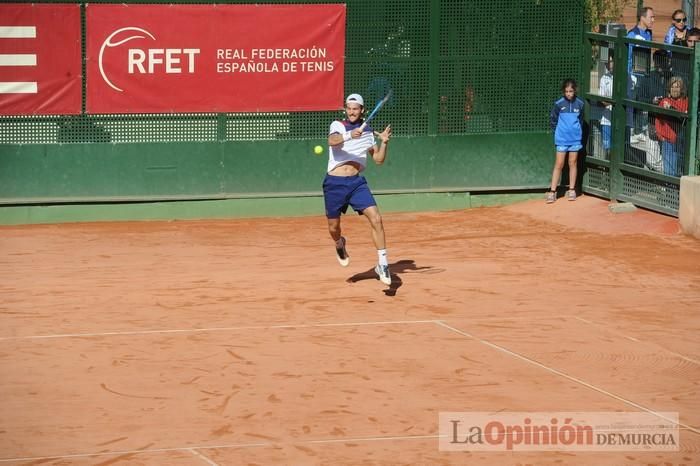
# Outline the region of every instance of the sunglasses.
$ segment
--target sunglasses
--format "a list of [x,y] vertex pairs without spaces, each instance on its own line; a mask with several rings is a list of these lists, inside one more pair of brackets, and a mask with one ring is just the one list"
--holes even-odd
[[677,23],[686,22],[687,22],[688,19],[686,18],[673,18],[673,21]]

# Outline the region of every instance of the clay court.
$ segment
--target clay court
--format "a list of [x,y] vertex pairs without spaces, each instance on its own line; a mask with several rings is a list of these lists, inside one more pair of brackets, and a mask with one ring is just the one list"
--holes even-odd
[[[677,219],[641,210],[623,214],[609,214],[606,201],[584,196],[575,203],[559,202],[549,207],[539,200],[506,206],[437,213],[401,213],[384,215],[394,284],[386,289],[371,272],[376,259],[365,218],[348,215],[344,224],[352,263],[343,269],[336,262],[323,217],[240,220],[65,224],[0,228],[0,464],[301,465],[490,464],[549,465],[700,465],[700,287],[700,242],[679,233]],[[584,411],[679,412],[681,444],[678,452],[443,452],[438,449],[438,414],[442,411]]]

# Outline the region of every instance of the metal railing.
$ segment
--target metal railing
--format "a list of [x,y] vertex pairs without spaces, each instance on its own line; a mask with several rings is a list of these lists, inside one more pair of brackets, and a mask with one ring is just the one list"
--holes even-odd
[[624,31],[618,31],[617,37],[589,32],[585,34],[582,95],[587,104],[586,118],[588,127],[583,186],[584,191],[614,200],[628,201],[642,207],[676,216],[678,215],[680,176],[697,174],[700,163],[698,156],[698,92],[700,64],[700,50],[627,38]]

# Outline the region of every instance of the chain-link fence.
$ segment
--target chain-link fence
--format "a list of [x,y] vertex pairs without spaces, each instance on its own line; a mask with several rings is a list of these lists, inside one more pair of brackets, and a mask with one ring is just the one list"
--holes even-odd
[[652,43],[626,38],[623,30],[618,37],[587,33],[586,38],[588,51],[585,69],[591,71],[586,75],[589,129],[584,187],[587,191],[613,199],[630,201],[638,205],[674,215],[679,211],[679,176],[696,174],[698,167],[697,147],[698,77],[698,50],[658,43]]

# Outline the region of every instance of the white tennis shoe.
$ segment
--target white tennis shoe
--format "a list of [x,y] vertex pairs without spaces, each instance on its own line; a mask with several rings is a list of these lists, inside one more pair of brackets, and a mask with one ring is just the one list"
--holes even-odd
[[378,276],[378,279],[383,283],[387,285],[391,285],[391,277],[388,265],[384,265],[384,266],[377,264],[375,268],[375,272]]
[[344,237],[341,237],[342,243],[342,247],[336,247],[336,257],[340,265],[344,267],[348,266],[350,262],[350,259],[345,246],[346,245],[346,241]]

